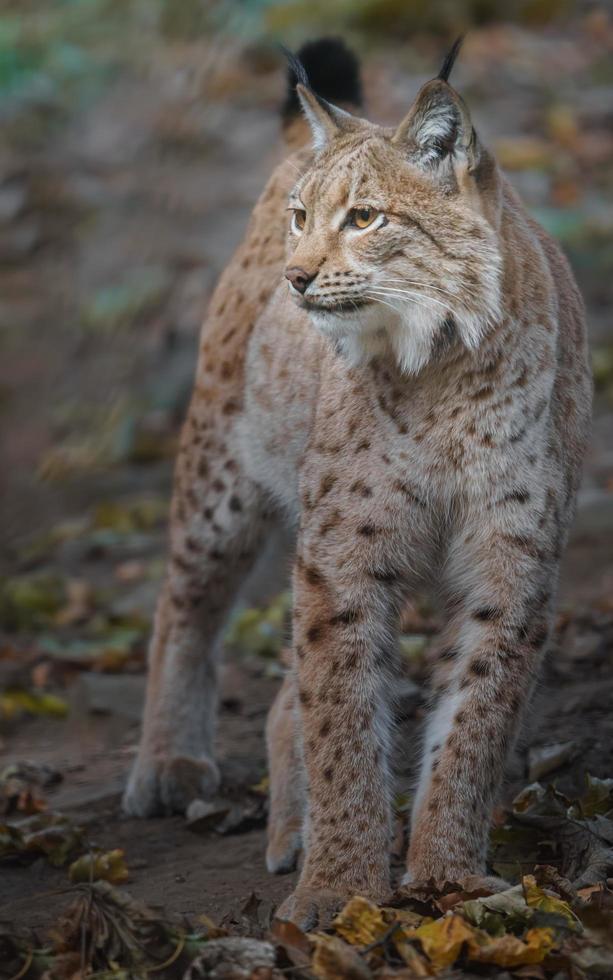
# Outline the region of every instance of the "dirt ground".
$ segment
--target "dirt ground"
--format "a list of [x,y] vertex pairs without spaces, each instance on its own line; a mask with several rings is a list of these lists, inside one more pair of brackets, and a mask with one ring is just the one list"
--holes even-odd
[[[165,516],[176,436],[191,384],[199,323],[217,276],[234,246],[277,154],[282,70],[268,47],[227,37],[170,40],[134,17],[110,61],[105,38],[84,39],[81,50],[105,71],[77,93],[59,85],[42,96],[4,104],[5,127],[0,142],[0,217],[4,232],[0,266],[0,418],[2,425],[2,585],[14,599],[0,608],[0,689],[56,693],[68,703],[67,717],[0,712],[0,766],[25,760],[48,764],[64,778],[44,794],[50,806],[84,826],[91,845],[125,849],[131,893],[175,917],[207,914],[215,921],[238,922],[253,892],[260,898],[262,917],[292,888],[293,877],[272,877],[265,871],[265,799],[255,788],[266,772],[263,725],[281,673],[275,660],[257,650],[234,648],[224,666],[219,738],[223,783],[219,802],[238,816],[232,833],[190,829],[182,816],[141,822],[121,816],[119,798],[138,738],[146,637],[162,567]],[[612,148],[613,22],[603,16],[581,14],[564,27],[540,29],[510,26],[474,29],[467,41],[455,82],[474,108],[480,132],[495,146],[528,204],[566,246],[585,294],[599,374],[594,430],[573,538],[565,559],[557,638],[506,787],[506,798],[536,778],[579,791],[586,776],[613,777],[613,419],[610,306],[613,286]],[[420,84],[436,66],[442,42],[425,35],[417,45],[363,46],[370,115],[383,121],[397,119]],[[66,871],[41,859],[1,866],[0,921],[44,932],[65,902]],[[405,791],[418,739],[428,672],[428,648],[437,620],[426,617],[405,627],[419,653],[406,659],[405,672],[412,685],[399,737],[399,788]],[[54,597],[50,604],[14,601],[16,583],[44,582]],[[277,567],[259,583],[259,593],[271,595],[282,575]],[[560,747],[541,764],[538,749]]]

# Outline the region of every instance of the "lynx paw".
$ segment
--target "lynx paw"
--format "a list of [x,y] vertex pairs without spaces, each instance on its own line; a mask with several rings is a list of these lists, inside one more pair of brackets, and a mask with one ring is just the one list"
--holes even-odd
[[329,926],[332,920],[349,898],[350,894],[344,894],[331,890],[320,889],[298,886],[294,892],[280,905],[276,912],[276,918],[285,921],[290,921],[304,931],[309,931],[315,928],[325,929]]
[[194,759],[184,755],[144,762],[138,759],[130,776],[123,798],[122,804],[124,812],[131,816],[144,817],[178,812],[183,814],[193,799],[211,797],[217,790],[220,780],[218,768],[213,761],[206,759]]

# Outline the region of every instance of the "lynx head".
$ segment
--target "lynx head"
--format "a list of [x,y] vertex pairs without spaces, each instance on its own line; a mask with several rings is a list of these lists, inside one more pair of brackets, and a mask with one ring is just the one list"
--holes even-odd
[[438,77],[421,88],[410,111],[395,130],[385,129],[333,106],[313,93],[299,61],[292,62],[301,104],[312,131],[315,154],[312,165],[293,188],[288,204],[290,215],[286,277],[294,300],[307,310],[315,326],[338,345],[354,364],[384,351],[392,351],[404,372],[417,373],[453,336],[468,348],[475,348],[486,331],[500,316],[501,259],[498,248],[499,184],[495,163],[479,142],[464,103],[447,81],[460,42],[456,42]]

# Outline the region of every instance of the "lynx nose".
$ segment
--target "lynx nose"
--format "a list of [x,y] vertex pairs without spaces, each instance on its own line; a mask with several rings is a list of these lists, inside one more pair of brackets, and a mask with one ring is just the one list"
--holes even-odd
[[295,289],[302,294],[304,294],[309,284],[313,281],[317,274],[318,273],[311,274],[307,273],[303,268],[295,266],[286,269],[285,276]]

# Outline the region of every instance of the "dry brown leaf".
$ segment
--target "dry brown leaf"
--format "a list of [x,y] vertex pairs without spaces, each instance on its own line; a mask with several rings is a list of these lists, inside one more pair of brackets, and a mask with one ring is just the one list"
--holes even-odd
[[319,980],[370,980],[372,973],[365,961],[361,958],[355,949],[338,937],[324,934],[316,934],[314,938],[315,948],[311,964],[312,971]]

